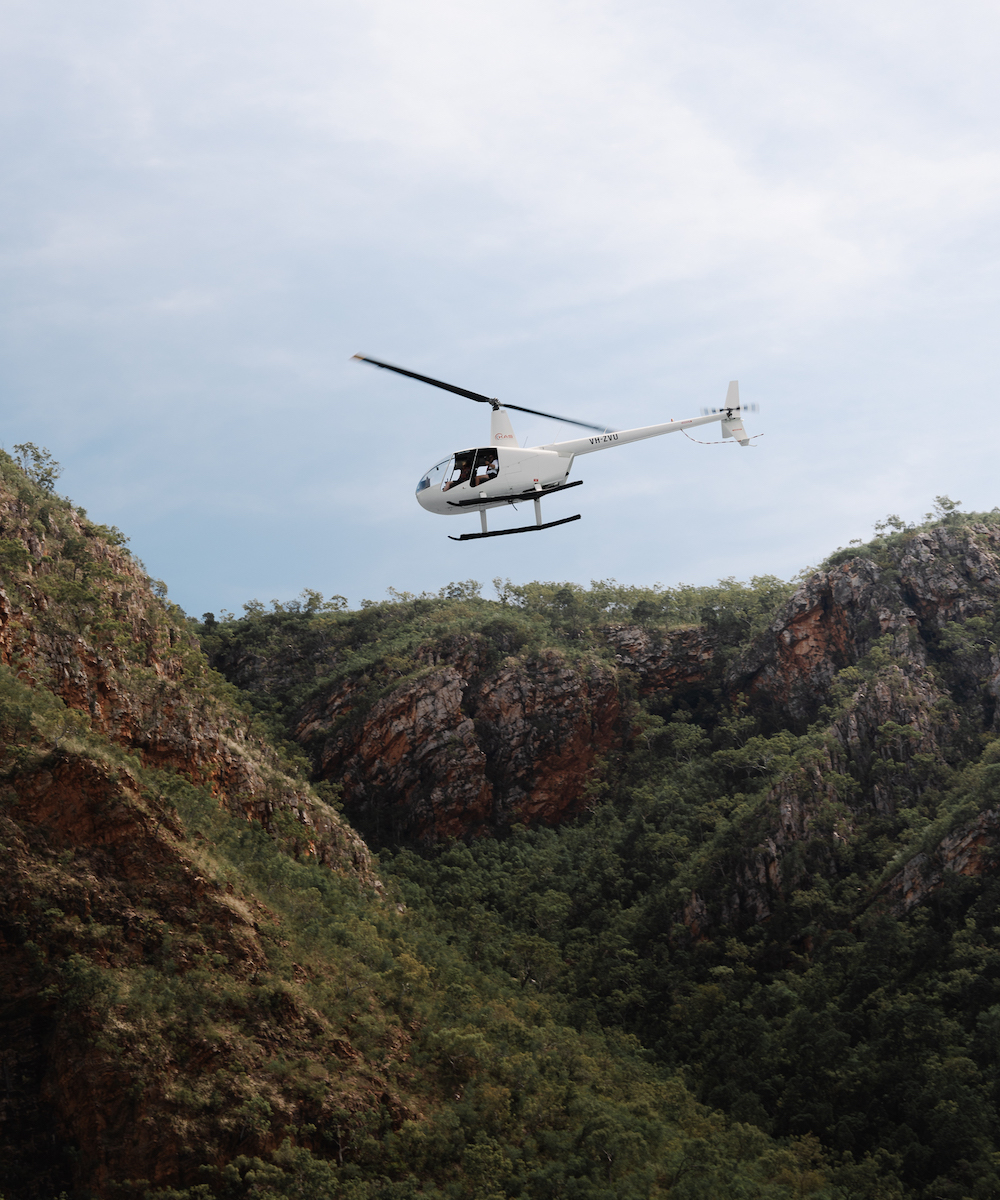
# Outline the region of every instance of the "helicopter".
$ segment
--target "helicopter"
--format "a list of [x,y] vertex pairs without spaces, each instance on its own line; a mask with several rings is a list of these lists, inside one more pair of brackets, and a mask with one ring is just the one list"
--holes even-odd
[[[744,448],[752,443],[743,426],[742,414],[757,407],[740,404],[738,380],[729,382],[725,403],[718,408],[702,409],[699,417],[625,430],[616,430],[500,401],[358,353],[353,358],[491,406],[490,445],[457,451],[430,468],[417,483],[416,500],[425,510],[441,515],[458,515],[479,511],[482,532],[449,536],[451,540],[463,541],[539,531],[580,520],[582,514],[542,523],[541,498],[581,485],[583,480],[567,481],[575,457],[715,422],[721,422],[723,438],[733,438]],[[520,447],[506,410],[528,413],[591,430],[590,436],[531,447]],[[530,500],[534,503],[535,524],[508,529],[488,530],[487,510]]]

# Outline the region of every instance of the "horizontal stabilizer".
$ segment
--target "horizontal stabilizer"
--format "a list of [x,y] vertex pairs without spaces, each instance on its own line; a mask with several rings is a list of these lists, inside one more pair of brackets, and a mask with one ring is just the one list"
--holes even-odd
[[749,445],[749,438],[741,421],[738,417],[732,420],[723,420],[721,423],[722,433],[724,438],[736,438],[741,446],[745,446]]

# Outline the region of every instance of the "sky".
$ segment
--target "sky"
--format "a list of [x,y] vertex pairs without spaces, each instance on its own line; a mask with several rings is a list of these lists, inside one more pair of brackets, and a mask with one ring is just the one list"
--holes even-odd
[[[548,580],[673,586],[772,573],[788,579],[891,514],[919,521],[941,494],[977,511],[1000,505],[993,412],[1000,305],[1000,83],[995,67],[1000,9],[984,3],[599,0],[87,0],[0,0],[0,445],[44,444],[63,466],[58,491],[131,538],[131,549],[188,613],[237,611],[249,600],[288,602],[306,587],[357,604],[396,591],[435,592],[452,580]],[[459,543],[446,536],[478,529],[478,517],[425,514],[412,494],[420,474],[451,452],[487,440],[487,408],[351,360],[357,351],[520,405],[625,428],[690,416],[722,399],[732,378],[759,412],[745,420],[754,446],[702,445],[674,435],[577,459],[572,472],[585,486],[547,500],[546,520],[582,513],[582,521],[536,534]],[[572,428],[514,413],[522,444],[577,436]],[[533,519],[525,508],[491,517],[491,528]]]

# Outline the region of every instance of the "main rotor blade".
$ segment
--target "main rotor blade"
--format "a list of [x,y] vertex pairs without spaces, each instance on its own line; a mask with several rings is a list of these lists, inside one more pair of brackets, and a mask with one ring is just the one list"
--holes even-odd
[[512,404],[502,403],[503,408],[527,413],[601,432],[614,432],[609,427],[602,425],[596,425],[569,418],[562,417]]
[[362,355],[356,354],[354,358],[426,383],[476,401],[492,404],[500,403],[497,400],[405,369],[391,364]]
[[609,427],[584,422],[551,414],[512,404],[503,403],[497,400],[405,369],[367,356],[355,354],[353,358],[400,374],[479,402],[500,405],[504,408],[527,413],[601,432],[610,432]]

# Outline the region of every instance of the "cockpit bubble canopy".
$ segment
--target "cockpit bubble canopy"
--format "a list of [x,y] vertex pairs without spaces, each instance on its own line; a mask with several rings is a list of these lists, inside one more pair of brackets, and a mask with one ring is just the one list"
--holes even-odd
[[439,486],[446,477],[446,469],[451,463],[454,456],[450,456],[428,470],[425,474],[419,481],[416,488],[416,492],[418,493],[432,486]]

